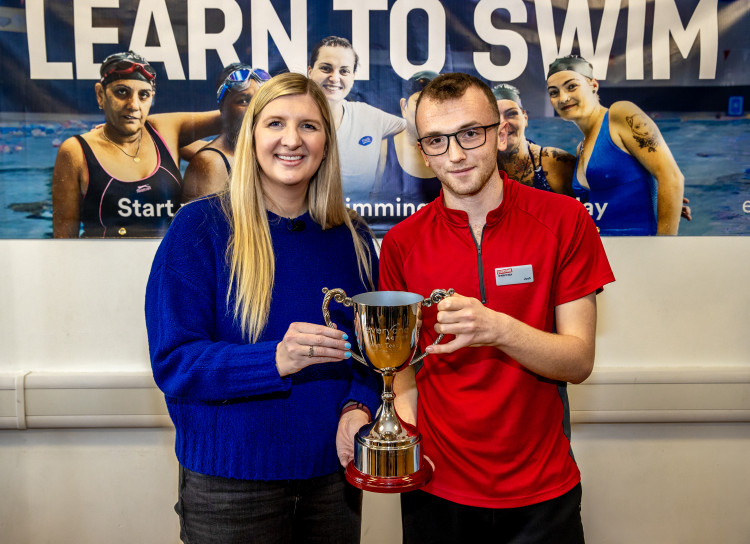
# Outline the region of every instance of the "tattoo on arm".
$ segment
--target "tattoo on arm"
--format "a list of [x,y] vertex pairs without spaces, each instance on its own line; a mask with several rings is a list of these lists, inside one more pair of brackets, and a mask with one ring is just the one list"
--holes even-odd
[[524,185],[533,186],[533,179],[534,173],[531,159],[527,158],[526,160],[522,161],[517,158],[514,162],[514,168],[516,177],[515,179]]
[[542,156],[551,157],[554,161],[564,163],[575,163],[575,157],[569,153],[561,149],[553,148],[544,148]]
[[626,117],[626,121],[631,129],[633,137],[641,149],[645,148],[650,152],[655,152],[659,142],[659,137],[658,132],[649,117],[641,113]]

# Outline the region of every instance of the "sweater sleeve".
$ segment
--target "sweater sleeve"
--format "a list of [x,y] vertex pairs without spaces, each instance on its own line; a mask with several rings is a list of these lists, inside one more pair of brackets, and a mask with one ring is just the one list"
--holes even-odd
[[249,344],[225,334],[223,340],[217,331],[216,308],[226,308],[216,292],[217,276],[222,277],[215,263],[224,263],[212,257],[207,236],[195,243],[195,225],[184,222],[179,213],[157,252],[146,288],[145,312],[150,354],[155,382],[167,396],[211,402],[242,398],[288,390],[291,386],[291,378],[279,376],[275,362],[276,341]]

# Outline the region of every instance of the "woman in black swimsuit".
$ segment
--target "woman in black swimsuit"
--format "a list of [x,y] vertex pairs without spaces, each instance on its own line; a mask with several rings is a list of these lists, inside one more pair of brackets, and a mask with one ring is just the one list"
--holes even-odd
[[53,215],[53,235],[57,238],[97,237],[160,237],[166,230],[182,201],[182,180],[179,172],[177,150],[197,136],[204,137],[218,132],[220,125],[219,112],[149,114],[155,93],[155,72],[145,59],[132,52],[112,54],[105,59],[100,68],[101,79],[95,85],[96,98],[105,116],[105,123],[85,134],[67,139],[59,148],[52,179]]
[[510,178],[528,186],[573,196],[572,181],[575,164],[575,157],[562,149],[540,146],[526,138],[525,130],[528,125],[528,115],[522,104],[520,94],[516,87],[506,84],[499,84],[492,89],[497,100],[501,123],[506,123],[507,147],[498,153],[498,167],[506,172]]

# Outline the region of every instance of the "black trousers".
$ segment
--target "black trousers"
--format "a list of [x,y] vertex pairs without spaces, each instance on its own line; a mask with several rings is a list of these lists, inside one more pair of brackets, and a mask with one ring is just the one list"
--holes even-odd
[[356,544],[360,542],[362,492],[346,483],[342,471],[329,475],[303,480],[266,481],[237,480],[199,474],[180,466],[179,498],[175,508],[180,517],[181,529],[180,538],[186,544]]
[[485,508],[461,505],[418,490],[401,495],[403,544],[443,544],[474,543],[515,544],[585,544],[580,512],[582,487],[580,483],[570,491],[558,498],[525,507],[502,509]]

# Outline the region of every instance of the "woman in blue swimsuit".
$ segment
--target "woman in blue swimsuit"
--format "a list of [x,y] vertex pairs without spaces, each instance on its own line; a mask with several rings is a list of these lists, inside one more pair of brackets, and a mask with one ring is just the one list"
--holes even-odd
[[547,80],[548,92],[552,106],[563,119],[574,122],[585,136],[579,147],[573,187],[577,194],[588,194],[589,201],[598,209],[594,219],[602,234],[617,235],[677,235],[681,213],[689,218],[689,208],[683,213],[684,178],[657,126],[637,105],[627,101],[619,101],[606,108],[599,103],[598,93],[599,83],[593,76],[592,65],[579,56],[568,56],[557,59],[550,65]]

